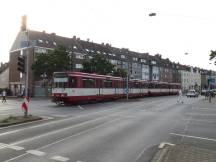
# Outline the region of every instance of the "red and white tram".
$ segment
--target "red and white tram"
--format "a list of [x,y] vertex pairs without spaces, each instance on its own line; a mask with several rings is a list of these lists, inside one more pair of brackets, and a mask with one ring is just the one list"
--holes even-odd
[[[126,97],[127,93],[127,88],[126,82],[123,78],[104,75],[93,74],[78,72],[55,72],[53,75],[53,83],[52,94],[54,102],[67,103],[72,103],[84,101],[98,101],[108,99],[116,99]],[[141,80],[133,79],[128,82],[128,91],[129,97],[157,96],[162,95],[173,95],[177,94],[179,87],[180,89],[180,83],[153,82],[149,82]]]

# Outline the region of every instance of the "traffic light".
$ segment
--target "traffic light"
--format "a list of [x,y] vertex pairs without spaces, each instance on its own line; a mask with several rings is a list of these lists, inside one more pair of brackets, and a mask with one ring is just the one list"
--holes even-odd
[[18,65],[17,71],[18,69],[21,73],[25,73],[27,71],[25,69],[26,65],[25,67],[26,59],[24,56],[20,56],[19,55],[18,60],[17,66]]

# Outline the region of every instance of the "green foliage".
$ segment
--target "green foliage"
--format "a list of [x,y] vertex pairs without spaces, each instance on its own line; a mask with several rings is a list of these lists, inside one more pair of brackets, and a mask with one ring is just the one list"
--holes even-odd
[[46,54],[37,54],[36,57],[36,61],[33,63],[32,68],[32,69],[37,77],[39,77],[44,74],[46,74],[47,78],[52,78],[53,72],[58,71],[69,71],[72,63],[71,62],[70,55],[66,48],[63,46],[58,46],[57,48],[51,51],[51,50]]
[[216,56],[216,51],[211,50],[210,56],[210,60],[214,59]]
[[118,76],[119,77],[126,78],[127,77],[127,73],[126,70],[122,69],[118,68],[120,69],[114,69],[113,74],[113,76]]
[[114,70],[114,65],[113,65],[101,55],[99,54],[95,54],[93,58],[89,60],[85,60],[83,63],[83,70],[81,71],[85,72],[90,73],[95,73],[103,75],[111,74]]

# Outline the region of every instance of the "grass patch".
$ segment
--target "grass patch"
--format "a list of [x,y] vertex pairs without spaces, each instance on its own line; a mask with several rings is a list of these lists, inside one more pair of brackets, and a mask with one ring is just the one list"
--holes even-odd
[[20,124],[21,123],[25,123],[33,121],[41,120],[43,118],[36,116],[28,115],[27,117],[21,116],[10,116],[7,118],[0,120],[0,127],[4,127],[12,125]]

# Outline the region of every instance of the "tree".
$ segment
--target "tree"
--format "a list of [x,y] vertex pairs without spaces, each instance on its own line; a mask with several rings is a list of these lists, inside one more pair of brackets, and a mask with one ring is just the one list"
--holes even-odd
[[40,77],[45,74],[46,74],[47,78],[50,79],[52,78],[53,72],[58,71],[66,71],[70,70],[71,64],[72,64],[71,61],[70,55],[66,48],[63,46],[59,45],[57,48],[51,51],[51,49],[47,54],[41,53],[43,54],[37,54],[36,57],[36,61],[33,63],[32,68],[36,77]]
[[114,69],[113,74],[113,76],[118,76],[119,77],[126,78],[127,76],[127,71],[123,69],[119,68],[118,69]]
[[[216,51],[211,50],[210,56],[210,60],[212,60],[216,58]],[[216,60],[215,63],[216,65]]]
[[85,60],[83,63],[83,70],[81,71],[89,73],[95,73],[103,75],[112,74],[112,73],[114,70],[114,65],[107,60],[102,55],[98,54],[95,54],[93,58],[89,60]]

